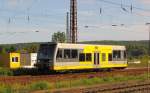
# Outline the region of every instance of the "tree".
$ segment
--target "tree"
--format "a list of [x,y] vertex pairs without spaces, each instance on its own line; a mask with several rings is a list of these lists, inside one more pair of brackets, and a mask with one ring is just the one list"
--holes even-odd
[[28,53],[36,53],[38,51],[38,47],[37,46],[32,44],[33,45],[30,45],[27,49]]
[[6,47],[5,49],[8,53],[11,52],[16,52],[16,50],[17,50],[15,46],[8,46],[10,47]]
[[53,34],[52,37],[52,42],[56,42],[63,43],[66,41],[66,36],[64,32],[57,32]]

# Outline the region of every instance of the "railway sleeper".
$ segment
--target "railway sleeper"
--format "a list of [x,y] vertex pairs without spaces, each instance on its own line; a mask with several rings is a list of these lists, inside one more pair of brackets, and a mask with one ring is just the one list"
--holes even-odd
[[[146,89],[146,90],[150,90],[150,84],[143,84],[139,85],[141,84],[137,84],[135,85],[128,86],[124,86],[113,88],[107,89],[109,88],[101,89],[97,88],[99,87],[92,89],[94,88],[89,88],[82,91],[84,93],[95,93],[108,92],[109,91],[110,93],[110,91],[113,93],[130,93],[135,92],[139,90],[140,91]],[[118,92],[115,92],[116,90]],[[113,90],[114,92],[112,92]],[[146,87],[145,88],[145,86],[146,86]],[[142,88],[141,89],[141,87],[142,87]],[[122,90],[123,90],[123,91],[122,92]]]

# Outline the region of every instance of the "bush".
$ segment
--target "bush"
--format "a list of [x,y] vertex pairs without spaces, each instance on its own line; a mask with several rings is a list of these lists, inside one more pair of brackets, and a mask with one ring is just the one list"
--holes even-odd
[[5,68],[0,68],[0,76],[12,76],[13,74],[14,73],[10,70]]
[[60,82],[56,82],[55,85],[56,88],[67,88],[71,87],[71,81],[62,81]]
[[112,77],[107,77],[102,79],[104,80],[102,81],[107,82],[114,82],[116,80]]
[[12,93],[12,90],[10,86],[5,86],[1,84],[0,89],[0,93]]
[[49,83],[45,81],[39,81],[41,82],[36,82],[31,84],[30,87],[31,90],[46,90],[51,88],[51,87],[50,83]]

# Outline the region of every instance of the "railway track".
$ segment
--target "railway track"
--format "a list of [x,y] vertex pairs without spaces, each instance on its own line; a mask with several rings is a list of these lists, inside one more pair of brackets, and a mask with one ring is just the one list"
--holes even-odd
[[57,74],[47,75],[31,76],[6,76],[3,77],[2,75],[0,78],[0,83],[5,83],[9,84],[8,83],[12,84],[13,83],[17,83],[15,82],[22,84],[28,84],[32,82],[40,81],[44,80],[42,81],[55,82],[65,80],[72,80],[82,78],[86,78],[101,77],[109,77],[107,76],[111,77],[110,76],[112,77],[118,75],[125,75],[123,76],[136,75],[134,76],[138,75],[143,74],[147,72],[147,68],[142,68],[138,69],[130,69],[120,70],[116,70],[109,72],[96,72],[80,73],[75,73],[71,74],[73,73],[65,74]]
[[89,88],[82,91],[82,93],[149,93],[150,91],[150,83],[146,83],[142,84],[138,84],[130,85],[125,85],[116,87],[108,88],[107,87],[103,89],[96,87],[98,88]]
[[135,81],[137,82],[133,81],[135,82],[130,82],[116,83],[103,85],[99,85],[87,87],[81,88],[71,89],[57,90],[51,92],[53,93],[150,93],[150,81],[143,82],[139,82]]

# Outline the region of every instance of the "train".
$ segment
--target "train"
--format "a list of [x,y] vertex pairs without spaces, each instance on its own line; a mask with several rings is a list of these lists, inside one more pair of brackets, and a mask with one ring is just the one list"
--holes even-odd
[[33,65],[36,64],[37,60],[37,53],[22,53],[16,52],[12,52],[10,53],[1,53],[0,56],[0,67],[2,67],[10,69],[15,69],[26,68],[28,69],[37,68]]
[[115,45],[105,45],[87,44],[77,44],[61,43],[57,43],[48,42],[40,44],[40,46],[39,50],[37,54],[37,60],[36,67],[40,69],[45,69],[53,71],[70,70],[80,70],[105,69],[113,69],[111,68],[118,69],[123,69],[127,67],[128,65],[127,58],[126,47],[125,46]]

